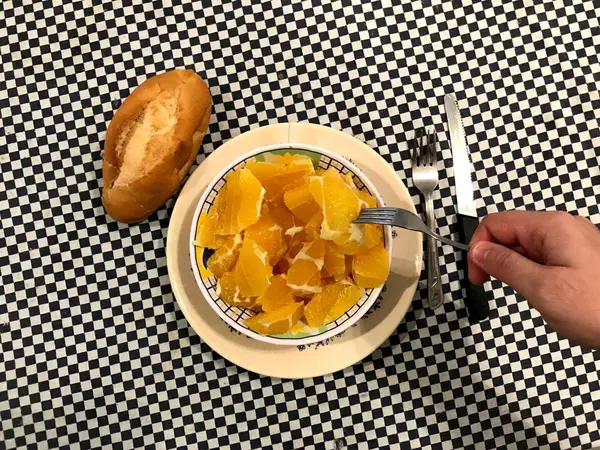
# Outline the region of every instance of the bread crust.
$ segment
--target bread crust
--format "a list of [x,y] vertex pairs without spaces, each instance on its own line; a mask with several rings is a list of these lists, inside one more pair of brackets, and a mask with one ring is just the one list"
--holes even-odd
[[211,101],[209,89],[203,79],[192,70],[174,70],[147,79],[131,93],[116,112],[107,130],[103,158],[103,185],[102,200],[107,213],[119,222],[132,223],[143,221],[170,198],[188,172],[196,157],[210,121]]

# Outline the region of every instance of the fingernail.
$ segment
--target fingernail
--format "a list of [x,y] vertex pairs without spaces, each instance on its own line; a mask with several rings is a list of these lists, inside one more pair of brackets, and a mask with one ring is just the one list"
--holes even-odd
[[491,247],[485,242],[480,242],[475,244],[471,251],[471,257],[474,262],[479,265],[483,265],[486,257]]

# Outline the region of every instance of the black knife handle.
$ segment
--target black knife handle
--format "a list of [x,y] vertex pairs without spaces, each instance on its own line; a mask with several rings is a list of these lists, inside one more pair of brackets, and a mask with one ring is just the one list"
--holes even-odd
[[[477,321],[485,319],[489,316],[489,306],[488,297],[483,286],[471,284],[468,277],[467,252],[463,252],[462,256],[461,267],[464,273],[463,285],[466,291],[465,303],[469,317],[473,320]],[[470,243],[472,237],[479,223],[477,218],[464,215],[458,213],[458,225],[461,242]]]

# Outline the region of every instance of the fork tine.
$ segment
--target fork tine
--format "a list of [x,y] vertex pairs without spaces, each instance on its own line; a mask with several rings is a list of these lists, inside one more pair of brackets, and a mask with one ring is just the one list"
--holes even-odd
[[357,220],[369,220],[373,219],[378,220],[394,220],[394,216],[390,215],[374,214],[364,214],[360,216],[359,215]]
[[412,151],[411,154],[411,160],[412,166],[413,168],[417,167],[418,161],[417,163],[417,159],[419,148],[419,143],[420,135],[419,137],[420,130],[417,130],[415,134]]
[[393,218],[396,214],[395,212],[389,211],[384,211],[380,212],[378,211],[374,211],[372,212],[361,212],[359,216],[360,218],[367,217],[391,217]]
[[434,129],[429,135],[431,139],[429,143],[430,157],[430,159],[431,165],[435,166],[437,163],[437,143],[438,141],[437,134]]
[[393,216],[360,216],[355,222],[362,220],[362,221],[371,222],[376,221],[374,222],[385,223],[391,223],[395,220]]
[[422,133],[421,135],[420,156],[420,164],[421,166],[425,166],[429,165],[428,149],[427,142],[428,137],[427,133],[424,128]]
[[362,213],[381,212],[395,212],[399,209],[395,207],[378,207],[374,208],[365,208],[360,212]]
[[358,224],[375,224],[388,225],[392,225],[392,219],[366,218],[359,217],[359,218],[354,221],[353,223]]
[[389,214],[360,214],[357,219],[374,219],[372,218],[379,219],[388,219],[393,220],[395,217],[395,215]]

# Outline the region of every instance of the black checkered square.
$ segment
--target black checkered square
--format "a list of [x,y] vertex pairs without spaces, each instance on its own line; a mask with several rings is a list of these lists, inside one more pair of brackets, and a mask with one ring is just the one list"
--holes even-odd
[[454,178],[442,104],[445,93],[455,93],[460,104],[475,173],[478,214],[509,209],[562,209],[600,221],[600,126],[599,6],[596,1],[554,2],[392,2],[353,0],[345,2],[293,1],[227,2],[216,0],[162,5],[155,2],[4,2],[0,7],[0,438],[4,448],[293,448],[317,449],[376,448],[587,448],[600,445],[600,356],[560,340],[512,289],[493,281],[490,320],[471,325],[464,310],[456,252],[442,248],[445,307],[433,313],[426,306],[426,283],[422,280],[411,308],[395,334],[364,362],[330,376],[293,382],[270,379],[246,372],[217,356],[190,328],[174,300],[166,271],[165,240],[173,199],[141,225],[125,226],[107,217],[101,203],[101,156],[107,124],[130,91],[149,76],[177,67],[193,68],[208,81],[215,106],[199,161],[224,142],[250,129],[282,121],[310,121],[343,130],[378,150],[408,186],[415,203],[421,200],[411,181],[410,146],[416,128],[435,128],[441,141],[440,185],[434,201],[441,234],[455,233]]

